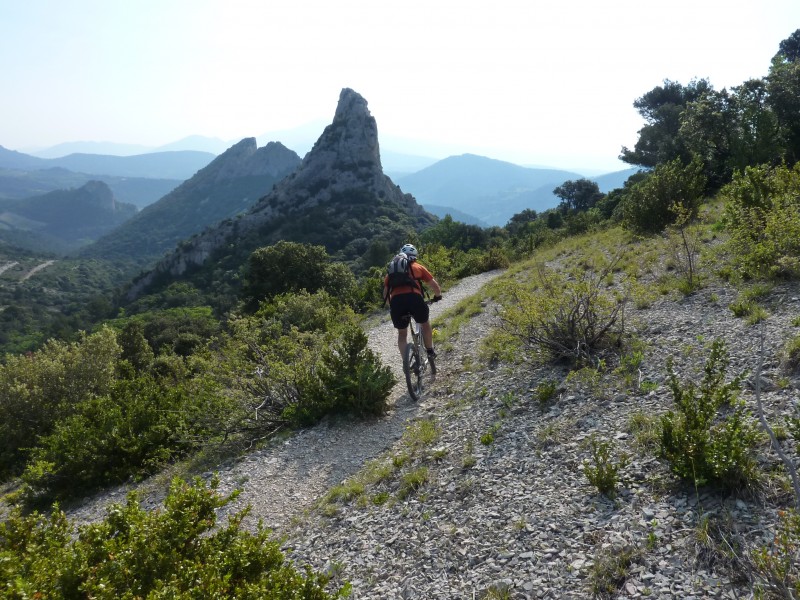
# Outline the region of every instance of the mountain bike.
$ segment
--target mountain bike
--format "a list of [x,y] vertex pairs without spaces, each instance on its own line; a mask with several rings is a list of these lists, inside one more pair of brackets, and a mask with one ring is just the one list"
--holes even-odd
[[[421,398],[425,384],[426,373],[430,370],[430,383],[435,382],[436,370],[435,363],[429,359],[427,352],[424,346],[421,325],[414,320],[413,315],[408,315],[411,338],[406,347],[403,359],[403,368],[409,393],[413,401],[417,401]],[[431,304],[433,300],[427,300],[426,304]]]

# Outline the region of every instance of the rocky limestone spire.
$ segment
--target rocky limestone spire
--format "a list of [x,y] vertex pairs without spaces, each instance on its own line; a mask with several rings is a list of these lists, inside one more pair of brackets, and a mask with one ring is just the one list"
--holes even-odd
[[252,209],[256,213],[264,200],[271,199],[271,205],[312,206],[332,199],[355,189],[365,191],[371,195],[400,204],[411,210],[421,210],[411,196],[404,194],[383,172],[381,164],[376,119],[369,113],[367,102],[361,95],[349,88],[345,88],[341,91],[333,122],[328,125],[294,174],[280,183],[271,194]]
[[368,103],[364,98],[350,88],[345,88],[341,91],[333,122],[327,126],[307,157],[311,165],[321,162],[335,154],[337,161],[342,166],[348,165],[353,166],[368,164],[382,170],[379,148],[377,122],[368,110]]

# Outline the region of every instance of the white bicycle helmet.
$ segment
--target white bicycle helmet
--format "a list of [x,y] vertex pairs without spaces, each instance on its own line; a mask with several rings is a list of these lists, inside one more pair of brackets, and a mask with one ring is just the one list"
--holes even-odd
[[409,244],[405,244],[400,250],[400,254],[401,253],[405,254],[410,260],[417,260],[418,256],[417,250],[414,245]]

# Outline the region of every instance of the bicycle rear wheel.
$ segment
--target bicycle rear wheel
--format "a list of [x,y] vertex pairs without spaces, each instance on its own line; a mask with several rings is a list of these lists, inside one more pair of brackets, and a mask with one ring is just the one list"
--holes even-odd
[[419,401],[423,391],[423,366],[421,362],[418,349],[413,343],[409,343],[406,347],[404,361],[404,368],[408,391],[413,401]]

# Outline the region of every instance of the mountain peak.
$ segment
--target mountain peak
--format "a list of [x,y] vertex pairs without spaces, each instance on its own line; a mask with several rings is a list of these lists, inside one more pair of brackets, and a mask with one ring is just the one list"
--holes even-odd
[[379,148],[377,124],[369,110],[367,101],[356,92],[349,88],[344,88],[341,92],[333,121],[324,130],[304,161],[309,163],[310,168],[316,168],[335,157],[338,168],[347,167],[370,166],[382,171]]
[[113,213],[117,210],[117,203],[113,193],[109,186],[104,182],[96,180],[90,180],[76,191],[75,201],[93,209]]
[[277,142],[271,142],[259,150],[255,137],[248,137],[235,144],[218,156],[196,175],[217,182],[245,177],[273,176],[284,175],[296,167],[300,160],[296,153]]

